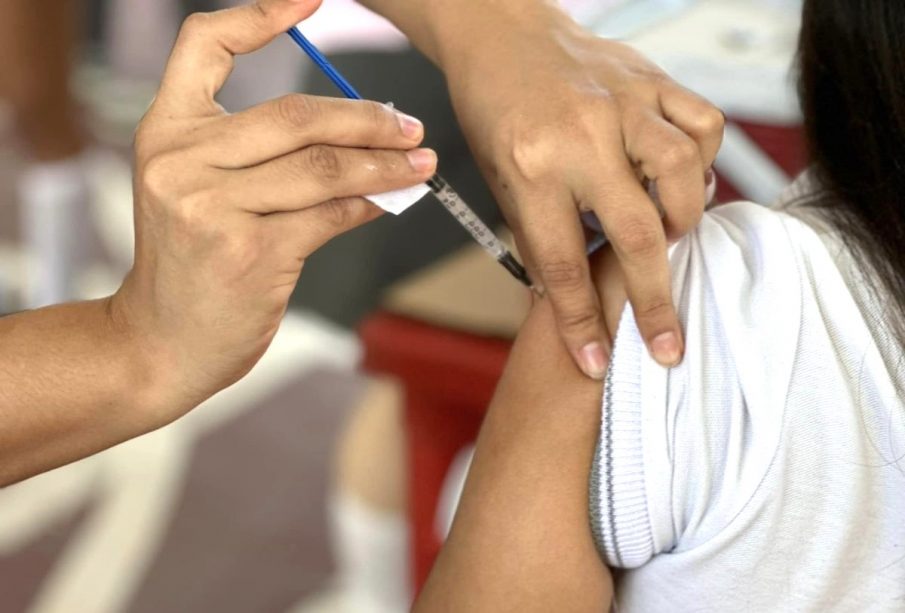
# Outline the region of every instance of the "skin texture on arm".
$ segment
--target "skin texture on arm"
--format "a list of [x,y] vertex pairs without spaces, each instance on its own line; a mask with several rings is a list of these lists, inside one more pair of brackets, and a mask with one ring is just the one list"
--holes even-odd
[[[667,239],[677,239],[696,225],[705,207],[705,178],[721,143],[724,118],[717,108],[681,86],[627,45],[593,36],[580,27],[551,0],[359,0],[396,23],[445,73],[456,112],[471,148],[512,229],[534,280],[544,287],[551,302],[560,334],[575,362],[589,377],[603,378],[610,342],[585,255],[579,211],[594,211],[615,249],[640,331],[655,359],[668,367],[680,361],[684,345],[671,297],[667,259]],[[663,219],[640,183],[642,178],[655,181],[665,215]]]
[[290,296],[308,256],[332,237],[380,216],[381,211],[358,195],[384,192],[421,183],[435,172],[436,154],[416,148],[424,135],[421,123],[377,103],[290,95],[230,116],[213,100],[232,69],[234,56],[260,48],[317,9],[317,0],[260,0],[254,4],[189,18],[181,30],[158,95],[136,132],[134,197],[136,244],[134,264],[119,291],[107,300],[48,308],[0,319],[0,485],[5,485],[103,449],[176,420],[198,404],[246,375],[267,349],[279,327]]
[[2,486],[99,451],[115,443],[159,427],[153,416],[151,395],[156,383],[153,372],[126,329],[114,316],[111,299],[62,305],[0,318],[0,481]]
[[[518,337],[479,436],[477,449],[451,533],[415,606],[417,612],[594,612],[607,611],[612,598],[612,581],[593,544],[588,515],[588,482],[600,424],[601,384],[585,377],[575,366],[557,333],[552,306],[546,299],[536,302]],[[618,264],[612,251],[595,264],[595,272],[611,299],[604,303],[607,325],[614,330],[625,301]]]

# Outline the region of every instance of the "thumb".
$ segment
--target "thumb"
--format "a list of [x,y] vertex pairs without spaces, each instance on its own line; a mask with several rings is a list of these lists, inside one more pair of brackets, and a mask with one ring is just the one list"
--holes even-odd
[[316,11],[322,0],[257,0],[252,3],[211,13],[197,13],[190,16],[183,24],[167,65],[157,100],[159,104],[180,105],[180,114],[197,114],[209,112],[212,108],[214,97],[222,87],[234,66],[234,56],[257,51]]

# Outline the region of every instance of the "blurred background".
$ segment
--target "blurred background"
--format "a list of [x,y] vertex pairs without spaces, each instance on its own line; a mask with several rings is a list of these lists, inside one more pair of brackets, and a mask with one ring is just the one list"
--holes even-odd
[[[167,428],[0,492],[0,613],[233,612],[252,613],[389,613],[407,610],[412,593],[423,580],[452,517],[478,425],[528,300],[520,288],[473,247],[441,206],[428,200],[399,217],[387,216],[332,243],[310,259],[282,329],[265,357],[247,378]],[[238,4],[232,0],[1,0],[0,5],[0,313],[112,293],[130,266],[132,249],[130,151],[133,130],[150,102],[180,22],[188,13]],[[729,116],[725,144],[716,166],[723,201],[741,197],[768,204],[803,166],[793,67],[800,1],[792,0],[562,0],[578,20],[600,35],[625,39],[653,58],[677,80],[714,101]],[[441,76],[391,25],[349,0],[325,0],[319,12],[300,27],[367,98],[391,102],[426,123],[427,143],[439,152],[441,171],[490,224],[503,223],[459,132]],[[337,95],[286,37],[242,59],[219,100],[231,112],[294,91]]]

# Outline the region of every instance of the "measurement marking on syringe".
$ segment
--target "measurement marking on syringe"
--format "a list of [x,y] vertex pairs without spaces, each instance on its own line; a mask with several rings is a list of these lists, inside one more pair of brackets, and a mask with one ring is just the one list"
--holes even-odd
[[444,184],[435,194],[438,199],[451,214],[460,221],[473,237],[487,249],[495,253],[498,257],[505,252],[505,248],[489,229],[465,204],[462,200],[449,186]]

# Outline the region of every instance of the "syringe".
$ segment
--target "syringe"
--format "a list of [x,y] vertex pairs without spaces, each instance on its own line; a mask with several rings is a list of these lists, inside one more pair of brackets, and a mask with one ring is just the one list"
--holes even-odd
[[[489,253],[514,277],[530,289],[537,291],[525,269],[504,244],[438,173],[426,182],[433,194],[446,209],[472,237],[477,243]],[[354,87],[344,78],[321,52],[294,26],[287,32],[293,41],[306,53],[323,72],[349,99],[363,99]]]
[[475,241],[497,260],[511,275],[530,289],[535,290],[532,282],[525,269],[504,244],[438,173],[426,182],[433,194],[453,217],[465,228]]

